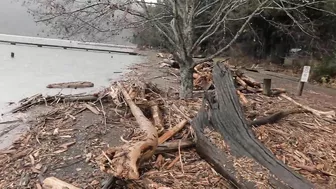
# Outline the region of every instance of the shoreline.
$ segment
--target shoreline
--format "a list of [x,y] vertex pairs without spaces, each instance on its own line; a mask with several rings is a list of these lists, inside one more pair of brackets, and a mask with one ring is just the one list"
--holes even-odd
[[[13,154],[0,155],[0,164],[4,171],[0,176],[4,182],[0,182],[0,188],[5,187],[10,183],[16,183],[23,178],[29,177],[28,186],[34,186],[41,183],[41,178],[37,179],[36,176],[44,178],[51,176],[55,177],[79,187],[87,187],[98,188],[110,178],[97,167],[96,157],[109,147],[124,144],[120,136],[124,138],[137,128],[137,124],[127,108],[115,106],[115,99],[107,98],[101,102],[93,103],[89,102],[52,104],[52,111],[45,111],[43,116],[38,118],[29,132],[20,138],[9,151],[14,151]],[[214,179],[220,188],[227,188],[228,182],[217,174],[213,172],[211,167],[192,149],[160,155],[163,159],[159,161],[159,156],[155,155],[152,160],[144,165],[145,172],[143,174],[144,179],[132,182],[121,182],[125,185],[142,186],[146,185],[146,179],[165,186],[173,186],[177,187],[179,183],[185,183],[184,188],[194,188],[203,184],[200,180],[205,182],[209,179]],[[117,81],[125,81],[135,85],[142,80],[149,81],[155,84],[166,94],[160,97],[165,99],[162,108],[167,108],[165,125],[171,127],[184,118],[177,112],[168,113],[172,104],[176,104],[190,115],[194,116],[196,110],[188,109],[188,102],[178,100],[179,83],[178,70],[160,67],[159,63],[161,59],[156,56],[156,52],[152,51],[147,53],[146,62],[129,66],[130,71],[121,76]],[[271,127],[267,125],[256,128],[254,132],[267,147],[274,153],[280,153],[271,146],[284,144],[289,145],[287,135],[289,135],[299,142],[315,144],[309,141],[313,139],[311,130],[298,126],[294,130],[286,119],[274,124]],[[259,104],[256,111],[260,111],[260,116],[264,115],[266,111],[271,111],[275,108],[280,110],[294,106],[280,98],[270,98],[252,94],[245,96]],[[315,100],[321,100],[318,94],[307,92],[299,102],[311,106],[325,107],[330,99],[326,97],[322,98],[327,102],[323,103]],[[294,154],[289,150],[298,150],[307,156],[307,152],[302,144],[297,146],[285,148],[280,151],[287,157]],[[303,114],[290,117],[291,121],[312,121],[313,117]],[[326,136],[330,130],[314,130],[314,136]],[[188,126],[175,139],[179,140],[185,135],[189,135]],[[184,173],[180,162],[175,160],[180,154],[183,158]],[[287,158],[287,162],[291,166],[295,166],[296,160]],[[16,154],[21,154],[25,151],[25,155],[12,161]],[[200,105],[202,99],[196,98],[196,102],[189,103]],[[193,178],[196,172],[188,172],[190,169],[200,173],[197,178]],[[279,87],[288,84],[286,80],[279,83]],[[323,122],[323,126],[329,129],[335,129]],[[314,151],[320,152],[319,146],[313,146]],[[26,165],[27,169],[19,169],[22,164]],[[296,170],[303,175],[305,170]],[[246,115],[248,116],[254,112],[247,111]],[[210,183],[207,187],[217,187]],[[264,134],[272,138],[263,138]],[[22,170],[18,174],[13,170]],[[171,169],[166,167],[171,164]],[[279,135],[278,129],[282,131]]]

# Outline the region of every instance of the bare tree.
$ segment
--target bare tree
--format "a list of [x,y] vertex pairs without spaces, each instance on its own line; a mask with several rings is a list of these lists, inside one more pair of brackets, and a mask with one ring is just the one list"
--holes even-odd
[[[188,98],[192,97],[193,89],[193,67],[198,64],[212,59],[224,52],[241,36],[249,25],[252,19],[262,14],[264,11],[275,10],[284,12],[292,21],[292,26],[297,27],[308,35],[312,35],[310,31],[306,31],[305,25],[310,22],[307,18],[304,24],[300,18],[306,18],[300,9],[304,7],[314,7],[315,4],[321,4],[327,2],[319,0],[292,1],[284,0],[172,0],[159,0],[155,2],[143,0],[113,0],[115,1],[105,0],[35,0],[34,2],[39,8],[34,11],[35,15],[38,16],[38,22],[45,22],[51,24],[57,32],[70,36],[79,35],[83,38],[91,37],[103,40],[117,33],[126,28],[138,27],[146,23],[151,23],[168,42],[170,46],[169,50],[180,64],[181,82],[180,98]],[[193,58],[193,54],[202,43],[210,39],[215,36],[222,36],[221,40],[216,41],[217,51],[211,55],[203,59],[195,61]],[[228,27],[232,23],[239,23],[238,28],[234,32]],[[203,18],[202,22],[198,22],[199,18]],[[161,10],[154,12],[153,8]],[[321,9],[318,11],[325,11]]]
[[[146,23],[151,23],[157,30],[169,43],[169,50],[180,64],[181,82],[180,98],[187,98],[192,97],[193,89],[193,69],[197,64],[211,60],[225,51],[246,31],[252,19],[272,10],[280,11],[292,21],[288,26],[280,26],[286,29],[295,27],[308,35],[313,35],[312,27],[307,27],[311,22],[304,14],[301,7],[311,7],[326,2],[317,0],[211,0],[159,0],[155,2],[128,0],[120,1],[98,0],[34,0],[40,8],[35,12],[41,22],[48,22],[59,32],[70,35],[79,35],[96,37],[97,33],[101,33],[100,37],[107,37],[119,32],[123,29],[141,26]],[[193,126],[197,136],[197,143],[196,148],[199,154],[205,159],[222,175],[232,182],[233,186],[237,188],[258,188],[258,184],[267,188],[312,188],[311,184],[280,161],[264,146],[255,138],[250,127],[244,118],[236,93],[231,74],[227,67],[216,64],[213,74],[216,87],[215,99],[209,97],[205,98],[205,105],[193,123]],[[216,52],[205,58],[194,61],[193,56],[200,45],[215,36],[220,39],[214,43],[218,45]],[[218,144],[227,144],[231,150],[217,148],[209,139],[210,137],[205,134],[208,129],[218,132],[223,138]],[[145,140],[153,142],[152,146],[158,145],[154,141],[158,138],[150,132]],[[253,181],[250,177],[244,177],[242,172],[247,171],[260,177]],[[239,169],[236,165],[241,163],[248,166]],[[138,172],[135,173],[131,178],[139,178]],[[126,167],[125,170],[136,170],[132,167]],[[121,160],[118,165],[128,165]],[[234,30],[229,26],[233,24],[237,27]],[[272,19],[268,21],[276,25]],[[318,11],[327,11],[319,8]],[[133,155],[132,160],[136,159]]]

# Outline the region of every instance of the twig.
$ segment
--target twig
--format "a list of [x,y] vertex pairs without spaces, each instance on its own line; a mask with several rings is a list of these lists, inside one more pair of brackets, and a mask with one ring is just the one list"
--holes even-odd
[[111,164],[113,164],[112,160],[108,157],[104,151],[102,151],[102,153],[109,162]]
[[186,115],[174,104],[171,106],[177,111],[187,120],[188,120],[189,123],[193,122],[191,121],[193,120]]
[[180,160],[182,173],[184,174],[184,170],[183,165],[181,153],[181,140],[179,140],[179,144],[178,148],[179,158]]
[[178,155],[167,167],[167,169],[169,169],[174,166],[175,163],[179,161],[180,157]]
[[18,119],[19,120],[14,120],[8,121],[0,122],[0,126],[2,124],[9,124],[18,122],[22,122],[22,120]]

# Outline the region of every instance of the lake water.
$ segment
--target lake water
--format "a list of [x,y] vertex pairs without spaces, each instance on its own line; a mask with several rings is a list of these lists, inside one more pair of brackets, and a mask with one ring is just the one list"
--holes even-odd
[[[127,67],[133,64],[139,63],[143,61],[144,57],[117,53],[93,52],[82,50],[76,50],[56,48],[39,47],[18,45],[0,44],[0,114],[6,113],[15,106],[8,106],[8,102],[17,102],[22,99],[33,95],[39,93],[46,95],[53,95],[61,92],[65,94],[92,93],[103,89],[111,84],[111,80],[115,80],[123,73],[127,72]],[[19,133],[23,132],[27,129],[27,125],[15,123],[17,124],[0,124],[0,150],[9,146]],[[94,83],[95,87],[86,89],[47,89],[46,86],[51,83],[68,82],[73,81],[89,81]],[[14,117],[9,114],[5,114],[4,116],[0,116],[0,122],[25,117],[27,115],[15,114]],[[15,52],[15,57],[11,59],[11,52]]]
[[[99,90],[109,85],[111,79],[117,78],[120,74],[114,73],[123,71],[131,64],[139,63],[142,59],[140,56],[134,56],[126,54],[95,52],[76,50],[26,46],[16,45],[0,44],[0,107],[2,107],[2,112],[5,104],[9,102],[15,102],[21,99],[41,92],[45,94],[57,94],[61,89],[46,89],[46,86],[51,83],[67,82],[72,81],[89,81],[95,84],[95,88],[85,89],[73,89],[61,90],[65,93],[77,93],[95,91]],[[15,52],[15,57],[11,59],[11,52]]]
[[[8,107],[8,102],[17,102],[23,98],[31,96],[37,93],[42,93],[46,95],[52,95],[60,92],[60,89],[47,89],[46,85],[53,83],[75,81],[89,81],[95,84],[94,88],[76,90],[72,89],[62,90],[62,93],[69,94],[75,94],[85,92],[94,92],[104,88],[110,84],[110,80],[118,78],[121,74],[116,72],[126,72],[126,69],[129,65],[142,62],[142,57],[123,54],[108,53],[66,49],[14,45],[4,44],[0,43],[0,114],[7,112],[14,107]],[[0,34],[19,35],[23,36],[42,37],[62,38],[62,36],[51,35],[46,31],[50,30],[42,24],[36,24],[33,17],[27,12],[29,7],[23,6],[23,0],[0,0]],[[8,115],[0,116],[0,149],[8,147],[19,134],[27,129],[27,125],[23,124],[1,124],[3,121],[26,117],[26,116],[19,113],[12,116]],[[133,35],[129,29],[123,32],[118,36],[113,36],[104,42],[120,45],[133,45],[126,39]],[[11,52],[15,52],[15,57],[11,59]],[[91,39],[80,39],[89,41]],[[90,48],[86,45],[85,47]]]

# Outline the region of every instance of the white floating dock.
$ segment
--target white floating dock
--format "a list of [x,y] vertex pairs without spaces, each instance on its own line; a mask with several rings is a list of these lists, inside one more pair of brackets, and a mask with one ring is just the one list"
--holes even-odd
[[14,45],[18,44],[23,45],[29,45],[41,47],[53,47],[67,49],[78,49],[90,51],[100,51],[112,53],[126,53],[134,55],[136,55],[135,51],[136,47],[134,46],[127,46],[108,44],[99,43],[85,42],[76,41],[68,40],[54,39],[46,38],[32,37],[22,36],[12,35],[0,34],[0,43],[8,43]]

